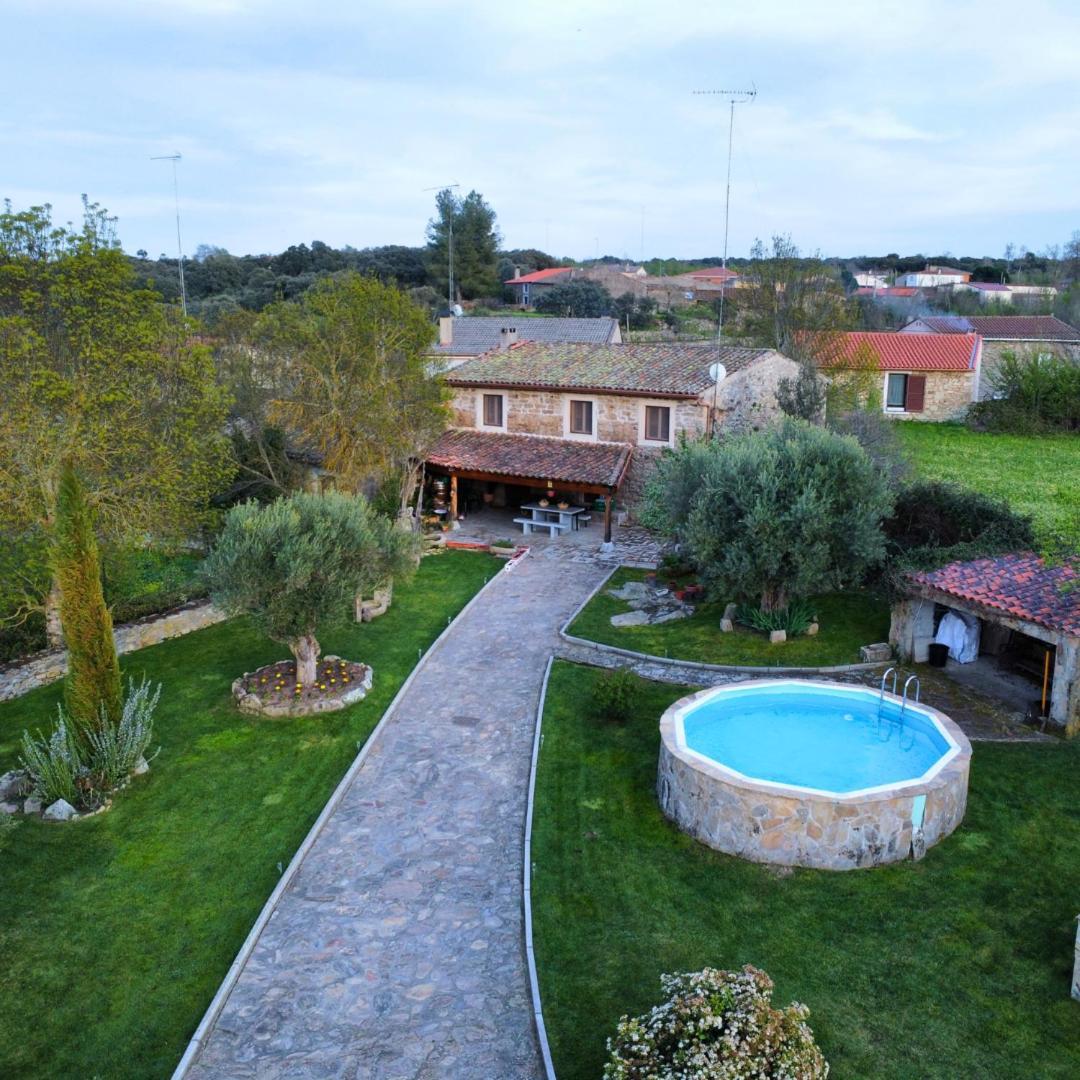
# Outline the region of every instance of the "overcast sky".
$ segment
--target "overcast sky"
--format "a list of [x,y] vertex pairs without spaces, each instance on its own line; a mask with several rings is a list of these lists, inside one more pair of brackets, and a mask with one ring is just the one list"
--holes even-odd
[[62,220],[75,215],[81,191],[116,212],[125,249],[176,252],[170,167],[149,157],[178,150],[184,248],[210,243],[239,253],[275,251],[317,238],[334,245],[422,244],[436,186],[455,181],[481,192],[495,208],[506,247],[538,246],[561,256],[641,255],[664,256],[719,254],[722,244],[728,110],[723,98],[693,96],[692,90],[756,85],[758,100],[736,108],[730,254],[745,255],[754,237],[786,232],[803,248],[829,254],[906,252],[1000,255],[1007,241],[1039,250],[1080,228],[1080,2],[916,0],[894,3],[564,0],[392,0],[307,0],[0,0],[5,38],[4,106],[0,111],[0,191],[19,207],[50,200]]

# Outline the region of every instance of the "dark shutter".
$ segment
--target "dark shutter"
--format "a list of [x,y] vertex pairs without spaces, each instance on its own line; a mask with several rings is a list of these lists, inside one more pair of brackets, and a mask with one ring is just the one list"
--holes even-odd
[[906,394],[904,407],[906,412],[920,412],[924,410],[926,377],[921,375],[909,375],[907,379]]

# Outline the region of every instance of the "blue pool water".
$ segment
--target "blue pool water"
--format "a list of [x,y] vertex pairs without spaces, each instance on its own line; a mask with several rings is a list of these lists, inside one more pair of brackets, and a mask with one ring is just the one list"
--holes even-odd
[[876,691],[796,685],[727,690],[691,708],[682,719],[687,747],[751,778],[843,793],[916,779],[930,769],[951,747],[936,725],[927,715],[908,707],[900,723],[900,705],[887,700],[882,704]]

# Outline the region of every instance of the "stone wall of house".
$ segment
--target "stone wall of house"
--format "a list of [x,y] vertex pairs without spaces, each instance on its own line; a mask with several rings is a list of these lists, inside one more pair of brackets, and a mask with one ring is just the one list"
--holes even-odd
[[[672,426],[674,431],[695,435],[703,434],[706,426],[706,407],[697,400],[655,399],[627,395],[575,393],[562,391],[492,390],[505,395],[505,419],[507,432],[561,438],[567,437],[566,416],[566,402],[572,398],[594,400],[597,435],[600,441],[638,444],[643,407],[646,403],[669,405],[672,409]],[[456,427],[477,428],[478,402],[485,390],[477,388],[455,388],[451,403],[453,422]]]
[[772,355],[726,377],[719,386],[717,393],[717,425],[721,434],[735,434],[750,430],[759,430],[777,419],[782,413],[777,403],[777,385],[783,378],[796,378],[798,371],[798,363],[776,352]]
[[1048,354],[1064,357],[1080,364],[1080,344],[1071,345],[1066,343],[1030,341],[996,341],[984,339],[978,394],[979,401],[991,397],[994,391],[993,378],[1000,364],[1003,354],[1012,352],[1020,356]]
[[[125,654],[223,621],[227,617],[207,601],[197,601],[158,616],[153,616],[114,628],[114,636],[118,653]],[[0,665],[0,701],[5,701],[62,678],[67,672],[67,655],[65,650],[57,649],[42,652],[25,659]]]

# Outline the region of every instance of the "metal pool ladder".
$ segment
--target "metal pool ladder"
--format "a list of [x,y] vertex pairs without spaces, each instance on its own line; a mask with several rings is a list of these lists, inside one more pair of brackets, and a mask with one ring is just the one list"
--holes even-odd
[[912,733],[907,746],[903,746],[903,734],[904,712],[908,699],[909,686],[914,682],[914,702],[919,703],[921,691],[921,684],[917,675],[911,674],[906,680],[903,689],[899,721],[899,734],[900,746],[903,751],[909,749],[915,744],[915,734]]

